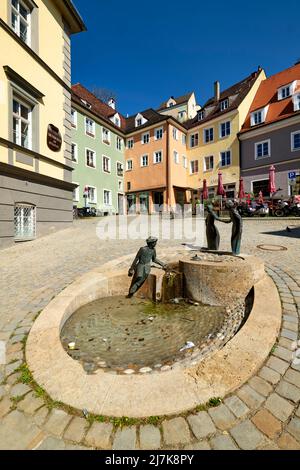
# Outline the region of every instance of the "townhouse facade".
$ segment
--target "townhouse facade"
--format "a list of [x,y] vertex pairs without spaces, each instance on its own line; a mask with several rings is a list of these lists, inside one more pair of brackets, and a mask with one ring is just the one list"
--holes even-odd
[[79,207],[94,207],[99,215],[124,214],[125,210],[124,165],[124,118],[116,111],[114,100],[109,107],[81,85],[77,84],[72,87],[72,159],[74,164],[73,183],[77,185],[73,194],[73,205]]
[[203,180],[206,179],[209,197],[213,198],[217,195],[218,173],[222,173],[224,189],[228,198],[235,198],[238,191],[240,175],[240,150],[238,134],[241,129],[258,88],[265,75],[264,71],[260,67],[257,71],[231,87],[221,92],[219,82],[214,83],[214,97],[207,101],[205,105],[198,111],[195,118],[186,122],[187,134],[187,154],[189,162],[188,184],[195,189],[194,198],[201,197],[203,186]]
[[285,197],[300,194],[300,63],[297,64],[262,81],[250,108],[249,112],[239,135],[241,146],[241,174],[244,179],[246,191],[257,196],[260,191],[266,196],[270,196],[268,185],[269,175],[269,169],[271,165],[275,166],[275,181],[278,196]]
[[[7,246],[15,241],[27,240],[59,228],[64,228],[72,224],[72,195],[74,187],[72,180],[71,137],[71,51],[70,36],[85,30],[85,25],[71,1],[45,0],[2,0],[0,4],[0,42],[1,46],[0,65],[0,245]],[[51,47],[48,46],[51,37]]]

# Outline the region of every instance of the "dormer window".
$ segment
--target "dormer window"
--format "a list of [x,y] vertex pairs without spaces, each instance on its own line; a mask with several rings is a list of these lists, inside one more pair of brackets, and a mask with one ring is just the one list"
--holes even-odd
[[92,107],[91,104],[90,104],[85,100],[81,99],[81,101],[84,105],[86,107],[89,109],[93,108]]
[[200,121],[204,119],[205,117],[205,110],[200,110],[198,113],[198,121]]
[[116,114],[112,117],[110,119],[116,126],[121,127],[121,120],[119,115],[118,113]]
[[294,111],[300,111],[300,93],[297,94],[293,97]]
[[137,119],[136,122],[136,126],[138,127],[142,125],[142,119]]
[[228,109],[229,105],[229,101],[230,100],[226,99],[222,101],[221,100],[220,106],[220,110],[223,111],[227,109]]
[[265,122],[266,117],[268,109],[268,106],[264,107],[266,108],[262,108],[251,113],[251,126],[259,125],[260,124]]
[[172,98],[171,97],[167,103],[167,107],[174,107],[172,106],[176,105],[176,101]]
[[135,119],[135,127],[139,127],[145,124],[148,121],[140,114],[138,114]]

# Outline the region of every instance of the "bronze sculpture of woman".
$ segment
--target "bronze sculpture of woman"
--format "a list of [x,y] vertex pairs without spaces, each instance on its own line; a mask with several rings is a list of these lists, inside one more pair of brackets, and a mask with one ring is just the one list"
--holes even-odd
[[220,220],[218,216],[213,212],[213,208],[212,205],[208,205],[207,210],[208,214],[206,220],[206,229],[207,245],[209,250],[219,250],[220,239],[220,235],[218,230],[216,226],[215,225],[215,220]]
[[230,220],[228,221],[223,221],[226,223],[233,223],[232,232],[231,242],[232,252],[235,255],[239,255],[240,253],[242,233],[243,227],[243,223],[241,215],[240,215],[235,206],[233,201],[230,200],[226,202],[226,207],[228,208],[230,216]]

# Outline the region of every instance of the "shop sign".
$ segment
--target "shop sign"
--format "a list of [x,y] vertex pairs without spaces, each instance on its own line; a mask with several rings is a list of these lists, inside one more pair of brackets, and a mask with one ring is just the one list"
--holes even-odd
[[61,150],[62,142],[62,138],[61,133],[60,133],[58,128],[52,124],[48,124],[47,139],[47,144],[50,150],[57,152]]

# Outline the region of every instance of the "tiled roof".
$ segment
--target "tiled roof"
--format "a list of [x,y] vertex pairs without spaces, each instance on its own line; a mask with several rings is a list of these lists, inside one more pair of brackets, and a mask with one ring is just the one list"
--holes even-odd
[[[158,112],[151,108],[146,110],[145,110],[127,118],[126,119],[126,130],[125,128],[126,133],[128,133],[148,127],[150,125],[162,122],[167,120],[169,116],[162,115],[158,113]],[[135,119],[137,115],[137,114],[141,114],[147,121],[144,125],[137,127],[135,125]]]
[[168,100],[162,103],[157,110],[159,111],[167,108],[167,104],[170,99],[174,99],[174,100],[176,103],[176,105],[182,104],[188,102],[193,93],[193,92],[186,94],[176,98],[176,97],[171,96]]
[[[81,105],[84,106],[83,100],[87,102],[92,108],[87,107],[88,110],[97,116],[107,121],[118,129],[125,130],[126,124],[126,119],[119,112],[108,105],[99,99],[92,93],[80,84],[72,85],[72,101]],[[109,119],[118,113],[121,121],[121,129],[116,125]]]
[[[280,87],[287,85],[296,80],[298,80],[296,91],[300,91],[300,63],[299,63],[262,81],[250,108],[248,115],[242,128],[242,132],[248,131],[250,129],[261,127],[267,124],[287,118],[295,114],[292,99],[291,97],[282,100],[278,100],[278,94],[277,92]],[[263,108],[269,104],[269,107],[266,118],[264,123],[251,127],[250,120],[250,116],[253,111]]]
[[[198,119],[198,115],[194,118],[189,120],[184,123],[184,126],[188,129],[195,127],[200,124],[207,122],[219,116],[224,115],[229,112],[233,110],[237,109],[248,93],[257,79],[259,74],[263,72],[262,69],[257,69],[259,70],[254,72],[248,76],[244,79],[230,87],[220,93],[220,97],[219,101],[215,101],[214,97],[210,98],[200,110],[205,112],[207,108],[211,108],[208,114],[205,118],[200,121]],[[228,98],[229,100],[229,106],[226,110],[222,111],[220,109],[220,103]]]

